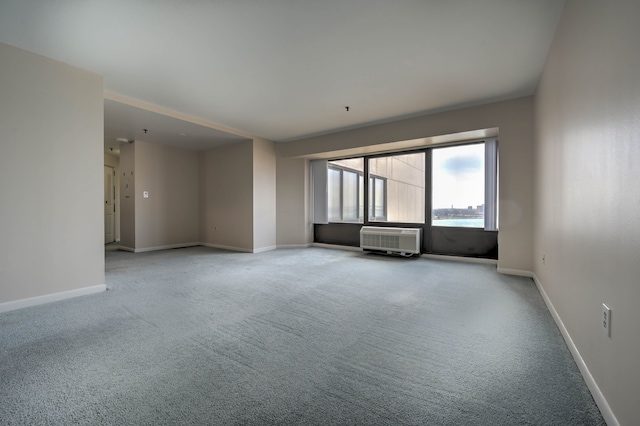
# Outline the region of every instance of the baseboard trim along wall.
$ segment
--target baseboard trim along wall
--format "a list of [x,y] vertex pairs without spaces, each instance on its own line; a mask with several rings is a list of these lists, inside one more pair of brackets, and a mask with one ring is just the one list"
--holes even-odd
[[499,273],[509,275],[523,276],[524,277],[533,278],[534,274],[530,271],[521,270],[504,268],[499,268],[498,266],[497,271]]
[[224,245],[207,243],[199,243],[199,245],[212,248],[215,248],[227,250],[239,252],[249,253],[253,253],[252,249],[241,248],[232,246],[228,246]]
[[295,249],[308,248],[312,246],[312,243],[307,243],[305,244],[293,244],[279,245],[278,244],[277,249]]
[[36,306],[49,303],[86,295],[102,292],[106,290],[106,283],[98,285],[56,293],[8,302],[0,303],[0,313],[2,313],[24,308]]
[[591,393],[602,415],[608,426],[619,426],[619,423],[608,403],[594,379],[576,346],[573,341],[568,331],[564,325],[553,304],[546,293],[538,278],[534,273],[530,273],[546,305],[558,327]]
[[277,249],[277,246],[267,246],[269,247],[265,247],[254,249],[251,251],[254,253],[260,253]]
[[202,244],[198,242],[192,242],[190,243],[183,243],[167,245],[150,247],[142,248],[137,248],[133,251],[136,253],[155,251],[170,249],[182,248],[198,246]]

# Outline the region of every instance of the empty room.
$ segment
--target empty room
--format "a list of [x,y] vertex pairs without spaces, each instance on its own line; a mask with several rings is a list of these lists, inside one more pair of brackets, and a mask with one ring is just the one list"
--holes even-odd
[[632,425],[640,422],[640,308],[640,189],[640,73],[640,3],[633,0],[327,1],[134,1],[5,0],[0,3],[0,245],[0,424],[286,424],[420,425],[485,424]]

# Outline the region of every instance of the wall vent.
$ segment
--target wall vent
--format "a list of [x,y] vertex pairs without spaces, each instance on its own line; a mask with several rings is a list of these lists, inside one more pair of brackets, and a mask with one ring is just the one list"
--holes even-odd
[[365,250],[373,250],[404,255],[416,254],[420,254],[420,228],[414,228],[375,227],[367,226],[363,226],[360,231],[360,246]]

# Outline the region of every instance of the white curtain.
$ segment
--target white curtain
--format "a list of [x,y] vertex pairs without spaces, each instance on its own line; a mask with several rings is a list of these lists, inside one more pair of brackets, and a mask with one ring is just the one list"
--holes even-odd
[[485,143],[485,209],[484,213],[485,225],[485,230],[492,231],[497,231],[498,227],[497,218],[497,210],[498,206],[497,202],[498,188],[497,184],[498,176],[498,140],[487,140]]

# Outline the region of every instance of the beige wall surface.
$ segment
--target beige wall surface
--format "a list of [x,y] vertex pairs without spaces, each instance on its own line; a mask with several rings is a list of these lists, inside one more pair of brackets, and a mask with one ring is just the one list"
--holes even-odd
[[[533,267],[532,241],[533,177],[533,101],[531,97],[518,99],[434,114],[330,134],[301,140],[278,144],[278,155],[285,157],[312,157],[324,153],[363,147],[380,146],[381,151],[385,150],[385,144],[401,141],[444,135],[481,129],[499,128],[499,148],[500,152],[499,165],[499,268],[508,271],[531,271]],[[304,239],[301,233],[295,239]],[[298,202],[304,202],[301,197]]]
[[254,232],[253,241],[253,250],[258,251],[268,249],[272,249],[276,247],[276,158],[275,145],[273,142],[256,138],[253,141],[253,228]]
[[309,214],[308,186],[309,188],[309,160],[296,158],[285,158],[278,155],[276,176],[277,184],[276,201],[277,217],[277,247],[296,246],[303,246],[312,243],[312,225]]
[[135,153],[133,144],[123,144],[120,148],[119,178],[120,192],[120,246],[133,250],[136,248],[135,230],[135,177],[134,173],[135,163]]
[[200,216],[200,241],[205,244],[242,251],[253,252],[253,141],[250,140],[213,149],[199,154]]
[[[148,249],[199,243],[199,195],[198,156],[197,152],[136,140],[133,145],[135,150],[135,247],[136,251]],[[148,192],[148,198],[143,197],[144,191]]]
[[97,75],[0,43],[0,198],[0,231],[3,241],[0,247],[0,303],[80,289],[104,284],[103,117],[102,78]]
[[[640,2],[633,0],[605,2],[591,0],[567,1],[535,98],[536,126],[536,184],[534,237],[535,272],[593,377],[620,424],[637,424],[640,417],[640,310],[637,305],[640,300],[640,168],[640,57],[638,45],[640,41]],[[605,303],[612,309],[610,338],[602,331],[601,303]]]

